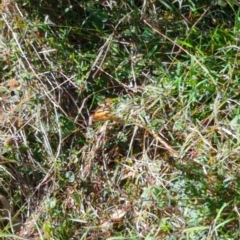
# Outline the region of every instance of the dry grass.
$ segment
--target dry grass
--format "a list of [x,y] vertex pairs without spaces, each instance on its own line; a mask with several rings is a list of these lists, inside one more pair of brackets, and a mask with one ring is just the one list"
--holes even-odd
[[[9,230],[8,223],[1,234],[9,239],[192,239],[236,239],[239,234],[239,190],[238,186],[239,144],[239,118],[238,63],[239,53],[237,31],[239,27],[237,23],[221,21],[220,17],[200,35],[203,26],[217,17],[213,6],[196,9],[182,7],[178,0],[180,10],[173,4],[144,1],[140,6],[124,1],[118,6],[113,0],[102,3],[73,3],[59,6],[53,2],[41,3],[39,7],[33,8],[33,1],[12,1],[1,6],[1,23],[0,52],[2,73],[0,87],[1,103],[0,110],[1,192],[11,200],[13,210],[21,219],[22,231]],[[238,12],[233,6],[225,11],[237,16]],[[74,18],[75,14],[82,17],[79,21]]]

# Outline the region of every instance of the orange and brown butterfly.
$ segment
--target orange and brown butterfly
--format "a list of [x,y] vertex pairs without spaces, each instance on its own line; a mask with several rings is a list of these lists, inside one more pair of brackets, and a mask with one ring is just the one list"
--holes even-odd
[[113,106],[112,108],[113,103],[113,99],[107,98],[106,98],[103,103],[99,105],[100,106],[96,108],[93,113],[90,117],[90,122],[95,121],[102,121],[113,120],[117,120],[117,119],[114,113]]

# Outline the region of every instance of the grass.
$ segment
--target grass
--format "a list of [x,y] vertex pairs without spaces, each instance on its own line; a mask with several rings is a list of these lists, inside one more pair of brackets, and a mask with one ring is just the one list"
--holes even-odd
[[199,1],[109,1],[42,1],[22,0],[1,5],[0,61],[1,75],[0,91],[2,103],[0,109],[1,193],[9,199],[12,205],[11,216],[16,215],[22,222],[22,230],[11,229],[11,221],[2,221],[1,235],[9,239],[181,239],[239,239],[239,221],[239,119],[239,5],[236,1],[217,2]]

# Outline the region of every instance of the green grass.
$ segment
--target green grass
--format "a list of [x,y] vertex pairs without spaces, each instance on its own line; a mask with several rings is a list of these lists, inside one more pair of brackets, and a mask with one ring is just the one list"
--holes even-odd
[[[46,1],[21,0],[1,6],[0,65],[1,72],[0,93],[1,100],[0,113],[0,163],[1,185],[0,192],[10,200],[12,207],[11,214],[20,217],[23,225],[21,231],[12,230],[9,221],[2,221],[1,235],[11,239],[131,239],[238,239],[240,234],[239,221],[239,144],[240,140],[239,121],[239,4],[235,1],[163,1]],[[96,115],[107,109],[107,118],[103,121]]]

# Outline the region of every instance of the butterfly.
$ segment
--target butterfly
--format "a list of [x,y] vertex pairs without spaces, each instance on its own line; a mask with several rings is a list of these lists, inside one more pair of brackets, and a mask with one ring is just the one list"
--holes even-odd
[[92,125],[92,121],[101,121],[103,122],[108,120],[117,121],[118,119],[115,114],[113,108],[113,100],[114,99],[106,98],[103,103],[99,105],[100,106],[96,108],[91,116],[90,115],[89,121],[89,125]]
[[95,121],[103,121],[110,120],[112,116],[111,110],[108,108],[98,107],[91,116],[92,120]]

